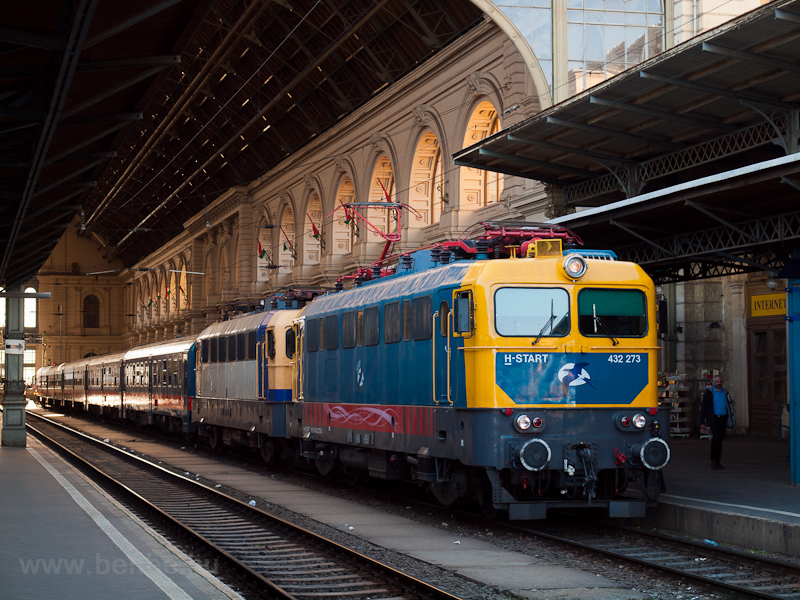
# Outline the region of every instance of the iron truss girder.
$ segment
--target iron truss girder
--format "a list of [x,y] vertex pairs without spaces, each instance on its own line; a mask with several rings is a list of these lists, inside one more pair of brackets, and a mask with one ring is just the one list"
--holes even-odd
[[[688,260],[661,266],[653,266],[645,269],[657,285],[728,276],[759,271],[778,271],[784,266],[784,260],[773,253],[754,256],[746,254],[738,260],[720,258],[716,259]],[[751,263],[757,260],[763,261],[760,266],[755,266]]]
[[[749,150],[772,143],[777,139],[785,139],[789,132],[790,114],[779,113],[772,116],[772,123],[764,121],[731,134],[721,136],[711,141],[690,147],[629,166],[618,166],[611,172],[590,180],[564,187],[564,206],[574,207],[581,205],[586,201],[609,193],[622,191],[627,197],[638,194],[642,184],[672,174],[722,159]],[[631,186],[631,181],[637,182],[635,186]],[[794,116],[796,111],[790,111]]]
[[[790,241],[800,239],[800,213],[792,212],[761,218],[755,218],[730,225],[659,238],[652,238],[652,232],[646,241],[616,248],[615,249],[621,260],[636,262],[650,273],[672,273],[677,269],[685,272],[689,265],[695,265],[688,274],[680,275],[686,279],[710,277],[737,272],[751,272],[760,268],[773,269],[768,265],[758,267],[764,261],[755,261],[747,256],[758,248],[773,249]],[[741,257],[741,262],[732,261],[732,256]],[[627,224],[623,229],[636,227]]]

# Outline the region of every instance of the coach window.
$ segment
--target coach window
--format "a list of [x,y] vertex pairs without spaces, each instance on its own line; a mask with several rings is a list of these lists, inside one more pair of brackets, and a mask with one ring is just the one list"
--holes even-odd
[[402,318],[403,340],[406,341],[410,341],[411,337],[412,326],[411,311],[411,301],[406,299],[403,303],[403,314]]
[[380,314],[379,307],[371,307],[364,310],[364,346],[374,346],[379,344],[381,338],[380,333]]
[[384,307],[384,344],[398,343],[401,339],[402,333],[400,302],[387,303]]
[[305,336],[305,340],[306,350],[309,352],[315,352],[318,350],[319,334],[318,320],[314,319],[310,319],[306,321]]
[[429,295],[413,299],[412,304],[412,334],[415,341],[430,339],[432,334],[432,299]]
[[335,315],[331,315],[325,319],[325,341],[327,350],[338,350],[338,345],[339,334],[338,327],[338,317]]
[[227,360],[233,362],[237,360],[237,334],[233,334],[227,337],[228,347]]
[[342,347],[346,349],[349,348],[354,348],[356,345],[356,312],[347,312],[342,315],[342,330],[341,334],[342,338]]
[[643,337],[647,331],[646,304],[645,296],[641,291],[632,289],[595,289],[589,288],[581,291],[578,296],[578,323],[581,334],[593,337]]
[[495,328],[499,335],[509,337],[540,337],[538,336],[560,337],[566,335],[570,328],[569,296],[566,290],[559,288],[500,288],[494,295],[495,315]]

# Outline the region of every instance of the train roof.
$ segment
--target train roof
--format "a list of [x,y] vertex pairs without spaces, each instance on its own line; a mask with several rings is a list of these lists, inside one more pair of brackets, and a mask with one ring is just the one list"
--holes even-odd
[[282,315],[289,315],[289,318],[297,314],[298,310],[288,309],[284,309],[257,313],[220,322],[210,325],[198,336],[198,340],[215,337],[231,335],[253,331],[257,331],[260,327],[269,325],[281,320]]
[[336,310],[343,310],[377,304],[383,301],[404,297],[409,298],[431,293],[440,288],[459,284],[464,278],[468,270],[478,264],[476,261],[458,261],[453,263],[418,272],[388,276],[365,284],[361,287],[339,292],[316,298],[313,302],[306,306],[303,312],[303,316],[311,316]]
[[196,340],[196,336],[188,336],[190,337],[177,338],[172,340],[155,343],[133,348],[124,353],[124,360],[130,361],[157,356],[186,352]]
[[76,363],[81,363],[87,366],[94,366],[117,362],[121,361],[125,355],[125,351],[118,352],[94,356],[78,361],[70,361]]

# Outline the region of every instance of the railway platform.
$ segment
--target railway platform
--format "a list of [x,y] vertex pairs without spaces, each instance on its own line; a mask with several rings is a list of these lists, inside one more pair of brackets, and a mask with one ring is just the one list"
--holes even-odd
[[84,600],[145,600],[165,598],[171,600],[241,600],[241,596],[216,578],[211,572],[213,565],[201,565],[190,558],[88,481],[29,435],[27,448],[0,446],[0,597],[9,600],[47,598],[80,598]]
[[[100,507],[96,509],[156,564],[191,564],[173,549],[111,501],[29,435],[29,449],[0,447],[0,568],[4,598],[39,598],[59,589],[61,597],[106,598],[110,588],[118,598],[192,597],[236,598],[235,592],[224,587],[199,565],[168,576],[182,595],[170,596],[154,582],[130,566],[134,564],[58,481],[56,475],[36,458],[41,457],[84,496]],[[595,600],[633,600],[647,597],[596,574],[505,550],[482,540],[454,536],[452,532],[360,505],[356,512],[348,501],[198,455],[190,448],[170,447],[117,432],[105,425],[81,420],[80,427],[86,432],[183,470],[287,509],[393,551],[400,552],[497,589],[506,590],[524,598],[591,598]],[[677,439],[672,442],[672,460],[665,473],[666,488],[658,507],[649,510],[646,524],[692,534],[711,543],[733,543],[750,548],[800,555],[800,488],[790,485],[788,443],[733,435],[726,440],[723,455],[724,471],[710,470],[708,440]],[[86,570],[79,576],[62,571],[70,564]],[[61,564],[62,573],[53,572]]]
[[647,523],[653,526],[691,534],[710,543],[725,543],[800,557],[800,486],[792,485],[789,458],[789,441],[732,435],[725,439],[722,457],[723,470],[712,470],[710,463],[710,440],[692,438],[671,440],[671,460],[665,471],[666,490],[661,495],[658,506],[648,511]]

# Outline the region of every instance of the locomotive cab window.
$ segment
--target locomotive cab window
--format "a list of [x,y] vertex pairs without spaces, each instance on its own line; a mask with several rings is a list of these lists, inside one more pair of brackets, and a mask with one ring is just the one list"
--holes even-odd
[[275,337],[274,330],[267,330],[267,355],[270,360],[274,360],[276,355],[276,342]]
[[439,315],[440,337],[447,337],[449,329],[450,308],[447,301],[442,301],[440,305],[439,311]]
[[570,331],[570,317],[569,296],[565,289],[557,288],[508,288],[498,289],[494,296],[495,314],[495,327],[498,334],[507,337],[562,337]]
[[580,291],[578,295],[578,320],[580,333],[586,336],[597,337],[643,337],[647,331],[646,300],[644,293],[634,289],[595,289],[591,288]]

